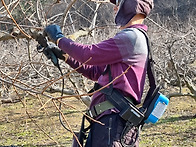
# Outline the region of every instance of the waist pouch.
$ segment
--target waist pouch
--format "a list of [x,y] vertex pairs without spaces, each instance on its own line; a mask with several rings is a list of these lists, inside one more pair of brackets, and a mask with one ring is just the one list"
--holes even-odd
[[[99,115],[105,111],[109,109],[116,108],[121,112],[119,114],[121,118],[122,118],[126,121],[135,126],[143,125],[145,123],[156,123],[161,117],[166,109],[167,106],[169,102],[169,99],[160,93],[158,87],[153,91],[151,95],[148,95],[148,98],[145,99],[148,101],[144,101],[143,106],[140,108],[136,107],[134,100],[134,98],[127,98],[123,96],[123,94],[116,89],[115,89],[111,87],[109,88],[105,88],[99,92],[102,92],[106,97],[106,101],[96,105],[89,110],[87,112],[88,115],[94,118],[95,118]],[[102,87],[98,84],[97,83],[96,88],[100,88]]]
[[[141,123],[144,118],[144,114],[133,104],[135,103],[134,98],[126,98],[116,89],[112,88],[112,86],[108,87],[110,88],[105,88],[100,91],[101,92],[106,95],[106,101],[96,105],[89,110],[87,112],[88,115],[95,118],[96,117],[103,112],[107,110],[115,107],[116,108],[120,111],[119,116],[120,114],[120,117],[129,122],[135,126],[137,126]],[[98,84],[95,85],[96,89],[98,89],[102,87]]]

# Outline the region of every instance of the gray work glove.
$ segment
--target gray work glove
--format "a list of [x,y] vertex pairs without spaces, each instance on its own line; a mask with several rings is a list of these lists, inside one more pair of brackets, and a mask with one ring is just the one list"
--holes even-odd
[[49,42],[48,45],[44,50],[44,53],[45,51],[47,55],[47,51],[49,53],[52,51],[57,58],[63,60],[65,60],[64,54],[65,54],[60,48],[53,43]]

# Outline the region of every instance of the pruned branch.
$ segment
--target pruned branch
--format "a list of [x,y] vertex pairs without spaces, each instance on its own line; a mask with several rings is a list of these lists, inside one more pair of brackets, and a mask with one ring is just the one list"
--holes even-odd
[[[12,34],[9,34],[5,32],[1,32],[0,35],[0,41],[4,41],[16,39],[28,39],[30,38],[25,35],[19,32],[12,32]],[[71,39],[74,40],[75,40],[81,37],[88,36],[90,34],[91,30],[85,29],[81,29],[77,31],[72,34],[66,36],[66,37]],[[34,31],[29,33],[31,37],[31,39],[34,38],[36,38],[40,32],[39,30],[35,29],[34,30]]]
[[194,98],[195,102],[196,100],[196,96],[190,93],[171,93],[166,96],[169,98],[169,99],[173,97],[175,97],[188,96]]
[[77,0],[72,0],[67,7],[64,12],[61,24],[63,32],[64,30],[64,28],[66,21],[67,16],[69,11],[74,4],[74,2],[75,4]]

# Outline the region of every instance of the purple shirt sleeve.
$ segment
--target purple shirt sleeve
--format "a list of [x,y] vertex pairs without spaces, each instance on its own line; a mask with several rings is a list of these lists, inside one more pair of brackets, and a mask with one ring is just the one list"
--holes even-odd
[[59,46],[64,52],[68,54],[73,58],[78,61],[82,63],[87,62],[85,61],[90,60],[85,64],[89,65],[93,65],[104,66],[108,64],[112,64],[117,62],[121,62],[122,61],[122,57],[119,50],[117,46],[112,38],[108,40],[103,41],[97,44],[89,45],[85,45],[74,42],[71,40],[66,38],[62,38],[59,42]]
[[95,66],[91,65],[83,64],[80,62],[71,57],[68,57],[67,61],[65,62],[68,64],[74,69],[77,69],[75,68],[79,67],[77,70],[77,72],[81,73],[81,74],[89,79],[94,80],[92,81],[97,81],[99,77],[100,77],[104,70],[105,66]]

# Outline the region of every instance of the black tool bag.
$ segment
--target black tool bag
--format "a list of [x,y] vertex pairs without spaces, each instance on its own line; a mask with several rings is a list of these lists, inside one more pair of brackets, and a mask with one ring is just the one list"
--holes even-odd
[[[131,102],[123,96],[123,94],[116,89],[114,89],[112,84],[108,87],[110,88],[104,88],[104,89],[99,92],[101,92],[105,94],[107,100],[113,104],[115,108],[117,108],[120,112],[119,114],[124,120],[129,122],[135,126],[137,126],[141,123],[144,118],[144,114],[135,106],[134,102]],[[110,74],[109,76],[111,76]]]

